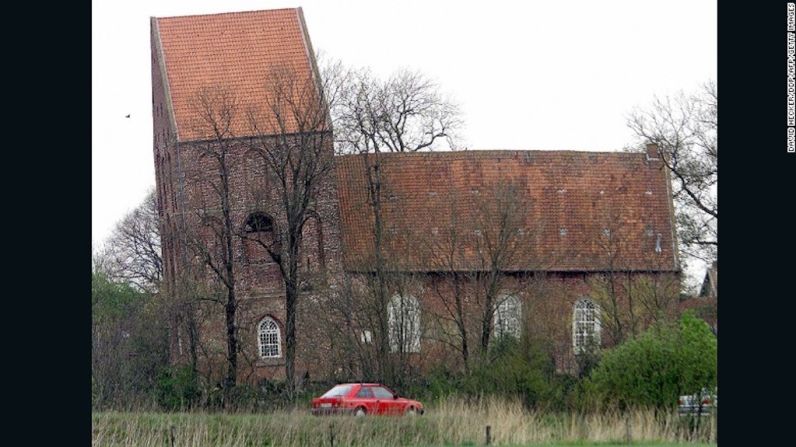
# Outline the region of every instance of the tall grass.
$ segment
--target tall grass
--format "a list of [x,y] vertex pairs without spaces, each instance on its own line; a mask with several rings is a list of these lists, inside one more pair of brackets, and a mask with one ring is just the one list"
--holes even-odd
[[306,410],[298,409],[259,414],[100,412],[93,415],[93,446],[171,446],[172,433],[175,446],[330,446],[333,437],[335,446],[478,445],[484,445],[485,427],[490,424],[493,445],[513,445],[604,442],[624,443],[628,441],[646,443],[715,442],[715,417],[703,418],[698,430],[673,413],[660,413],[646,409],[637,409],[622,413],[614,412],[583,414],[563,414],[526,411],[519,402],[488,398],[469,402],[459,399],[449,399],[431,406],[423,417],[312,417]]

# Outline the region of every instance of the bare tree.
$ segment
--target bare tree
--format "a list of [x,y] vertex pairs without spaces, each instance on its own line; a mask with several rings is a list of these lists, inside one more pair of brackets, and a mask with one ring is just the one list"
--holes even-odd
[[533,289],[543,295],[547,283],[543,277],[536,278],[535,273],[556,262],[548,254],[543,262],[535,249],[535,241],[544,228],[541,222],[528,224],[533,205],[523,190],[523,182],[501,180],[495,183],[473,186],[466,196],[452,195],[443,199],[448,205],[439,219],[446,223],[444,228],[436,228],[425,237],[417,235],[418,247],[434,270],[430,283],[430,289],[441,310],[432,313],[437,323],[436,340],[456,349],[460,355],[465,371],[469,370],[472,363],[472,353],[476,352],[480,362],[488,361],[490,350],[497,336],[520,336],[523,331],[523,308],[529,304],[528,299]]
[[[624,303],[622,299],[622,272],[626,270],[627,233],[621,214],[612,204],[607,204],[602,211],[601,230],[593,236],[599,251],[597,262],[601,267],[603,274],[592,280],[595,292],[595,298],[599,305],[601,316],[601,324],[610,334],[613,343],[618,344],[624,340],[628,332],[635,334],[637,324],[634,317],[633,300],[629,299]],[[598,347],[589,346],[593,349]]]
[[236,142],[232,124],[238,112],[237,100],[231,90],[221,87],[207,87],[198,91],[191,104],[195,118],[194,126],[206,139],[189,144],[189,148],[197,154],[196,164],[189,174],[199,194],[194,198],[193,215],[194,224],[187,227],[185,237],[188,249],[201,269],[194,271],[195,280],[187,279],[183,282],[201,284],[208,277],[219,292],[197,297],[223,306],[226,348],[226,369],[223,385],[226,397],[237,381],[239,344],[236,317],[238,307],[234,239],[237,232],[233,219],[232,175]]
[[[661,236],[648,229],[643,235],[633,234],[622,217],[622,211],[611,204],[605,204],[600,221],[600,231],[592,237],[600,253],[595,260],[602,273],[592,278],[590,282],[601,313],[601,327],[606,329],[613,344],[618,344],[642,331],[652,322],[670,318],[679,292],[679,276],[674,272],[665,273],[670,268],[671,259],[661,254],[660,245]],[[654,220],[648,214],[644,220],[648,222]],[[644,244],[640,243],[639,237],[648,242]]]
[[521,194],[519,185],[502,181],[486,189],[483,194],[479,190],[479,198],[476,202],[477,215],[473,238],[478,265],[477,280],[479,291],[475,298],[480,307],[480,333],[479,348],[482,359],[486,357],[494,329],[493,324],[495,312],[509,289],[507,281],[509,272],[519,265],[530,271],[535,261],[531,240],[535,229],[525,227],[525,220],[530,211],[530,203]]
[[[188,250],[194,258],[195,263],[182,266],[179,276],[175,278],[167,304],[163,310],[170,320],[171,358],[173,363],[184,363],[186,359],[192,372],[203,381],[201,389],[204,395],[203,404],[207,404],[211,394],[217,390],[219,371],[229,370],[228,360],[229,356],[225,354],[225,360],[217,370],[215,342],[218,330],[215,324],[218,320],[219,310],[223,311],[225,303],[225,288],[218,280],[200,257],[203,250],[200,232],[189,231],[183,232]],[[223,404],[227,403],[228,390],[222,380],[221,385]],[[227,340],[223,335],[221,340]],[[240,342],[235,343],[240,347]]]
[[717,205],[717,167],[718,157],[717,134],[717,86],[711,80],[695,93],[688,95],[683,93],[656,99],[646,108],[633,110],[628,119],[628,126],[643,143],[656,143],[665,167],[671,172],[673,180],[673,198],[677,207],[678,234],[685,255],[709,262],[716,258],[718,244],[717,231],[718,210]]
[[375,326],[375,338],[378,348],[379,375],[381,380],[393,375],[390,359],[388,308],[388,261],[385,255],[385,224],[383,211],[384,189],[390,186],[384,183],[382,154],[386,152],[399,153],[433,149],[443,142],[447,142],[451,146],[454,133],[461,123],[456,105],[441,95],[436,85],[420,73],[403,70],[382,81],[366,71],[353,72],[337,108],[333,108],[339,153],[359,154],[363,157],[368,197],[368,205],[373,216],[373,230],[374,241],[372,261],[372,276],[368,277],[373,295]]
[[[192,103],[194,130],[203,138],[185,145],[185,150],[194,152],[186,169],[190,182],[191,220],[181,236],[192,257],[193,264],[182,268],[185,277],[178,288],[194,298],[184,300],[183,322],[187,324],[193,350],[202,348],[199,333],[205,319],[203,307],[221,304],[225,314],[226,369],[223,387],[226,393],[235,386],[239,371],[239,355],[246,361],[250,360],[240,343],[238,312],[240,304],[242,264],[246,260],[241,251],[250,243],[262,247],[278,269],[285,287],[286,311],[285,333],[287,382],[290,392],[294,387],[295,370],[297,305],[302,285],[310,278],[307,269],[300,269],[304,234],[309,227],[320,229],[319,196],[330,192],[326,186],[333,167],[333,144],[328,106],[333,103],[342,72],[339,65],[331,65],[322,75],[305,79],[288,69],[274,69],[263,82],[266,93],[264,102],[243,107],[230,89],[224,86],[205,87],[198,92]],[[267,178],[248,179],[246,185],[268,185],[248,191],[263,213],[241,224],[238,213],[245,211],[239,200],[242,193],[238,176],[249,175],[247,160],[252,156],[260,160],[266,169],[256,174]],[[250,125],[244,136],[238,134],[241,123]],[[261,237],[266,231],[272,237]]]
[[318,215],[319,201],[334,169],[333,158],[334,153],[329,110],[334,106],[340,93],[344,72],[339,64],[329,64],[320,74],[319,78],[302,78],[290,69],[273,70],[268,82],[270,89],[267,103],[247,110],[247,117],[254,136],[249,146],[264,162],[268,176],[276,181],[268,182],[274,189],[263,196],[274,193],[277,205],[273,207],[263,200],[263,206],[272,209],[280,227],[276,237],[266,240],[251,237],[249,233],[243,232],[239,236],[259,243],[278,266],[285,286],[286,311],[285,340],[286,347],[285,368],[289,393],[295,389],[296,317],[301,285],[308,277],[300,268],[302,243],[308,221]]
[[472,286],[474,278],[473,273],[462,269],[468,242],[467,232],[463,227],[463,222],[459,222],[459,214],[455,205],[457,198],[449,197],[446,201],[448,205],[446,212],[450,225],[439,238],[433,238],[424,246],[430,251],[429,256],[431,263],[440,274],[440,279],[432,282],[432,289],[436,298],[443,306],[445,313],[439,317],[443,320],[442,327],[446,326],[445,322],[452,322],[456,330],[456,336],[452,337],[443,329],[443,342],[451,345],[460,352],[465,372],[469,371],[470,355],[471,348],[469,343],[471,312],[467,303],[472,300]]
[[123,282],[134,285],[141,290],[150,293],[154,293],[158,291],[163,274],[163,264],[161,248],[161,240],[159,232],[159,218],[156,195],[154,189],[147,194],[143,202],[116,224],[114,231],[105,244],[105,261],[104,268],[111,279],[118,282]]
[[340,367],[336,378],[342,380],[351,380],[368,381],[372,379],[377,368],[376,358],[372,348],[374,323],[371,318],[370,303],[371,294],[367,292],[361,283],[350,276],[346,274],[342,290],[338,293],[330,294],[328,305],[328,312],[322,313],[317,317],[323,319],[323,325],[329,332],[328,339],[335,341],[335,345],[330,353],[336,357],[330,360]]

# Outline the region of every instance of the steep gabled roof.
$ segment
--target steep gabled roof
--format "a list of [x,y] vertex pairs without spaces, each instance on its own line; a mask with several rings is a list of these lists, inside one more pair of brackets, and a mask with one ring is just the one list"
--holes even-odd
[[[515,226],[517,250],[505,267],[508,271],[591,271],[624,270],[678,271],[668,176],[659,160],[649,160],[645,154],[565,151],[473,151],[402,154],[383,154],[381,160],[384,189],[382,195],[386,260],[395,270],[410,271],[460,270],[471,271],[484,269],[489,244],[497,239],[500,223],[500,209],[510,203],[523,215]],[[374,245],[372,208],[368,204],[365,159],[361,154],[337,157],[337,170],[345,266],[347,270],[363,271],[372,270]],[[453,232],[459,247],[451,262],[444,260],[445,248],[451,245]]]
[[[168,98],[179,141],[201,140],[207,137],[198,123],[195,101],[201,89],[224,89],[236,99],[236,110],[230,131],[236,138],[253,134],[246,115],[249,108],[255,105],[261,112],[269,102],[273,90],[268,83],[274,72],[291,72],[299,83],[312,82],[315,73],[313,52],[305,27],[301,8],[173,17],[153,18],[159,63],[164,65]],[[295,131],[293,123],[288,125],[287,131]]]

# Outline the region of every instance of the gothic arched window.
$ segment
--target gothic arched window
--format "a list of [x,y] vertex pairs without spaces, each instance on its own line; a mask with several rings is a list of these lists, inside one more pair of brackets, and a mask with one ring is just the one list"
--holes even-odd
[[599,348],[600,344],[600,311],[598,305],[588,298],[577,300],[575,304],[573,316],[573,346],[576,353],[582,353],[588,350]]
[[401,352],[420,352],[420,339],[421,335],[420,324],[420,308],[418,300],[412,295],[405,296],[398,294],[393,297],[388,304],[388,315],[389,337],[392,352],[399,352],[399,347]]
[[271,317],[265,317],[260,323],[258,327],[259,353],[261,358],[281,358],[281,336],[278,324]]
[[494,313],[494,321],[495,335],[498,339],[503,336],[511,336],[519,339],[521,331],[521,303],[518,297],[510,295],[502,297]]

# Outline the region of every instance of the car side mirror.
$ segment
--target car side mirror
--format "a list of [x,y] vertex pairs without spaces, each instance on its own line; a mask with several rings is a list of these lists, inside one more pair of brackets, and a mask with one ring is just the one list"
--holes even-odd
[[397,394],[394,394],[393,398],[396,399],[400,398],[398,397],[400,396],[396,393]]

